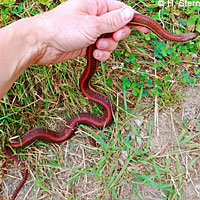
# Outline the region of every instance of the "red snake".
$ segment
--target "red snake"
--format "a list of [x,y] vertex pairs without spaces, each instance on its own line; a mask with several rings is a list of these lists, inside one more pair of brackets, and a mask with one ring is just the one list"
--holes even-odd
[[[17,162],[23,167],[26,165],[20,160],[18,156],[12,154],[11,148],[15,148],[24,147],[36,141],[37,140],[41,140],[45,142],[59,143],[64,141],[71,137],[76,127],[80,124],[92,125],[101,128],[110,124],[113,120],[112,115],[112,106],[107,96],[94,90],[91,86],[90,82],[96,70],[99,65],[99,61],[96,60],[93,56],[93,52],[96,48],[96,44],[88,46],[87,53],[87,65],[82,74],[79,81],[80,85],[80,89],[84,95],[93,101],[101,105],[104,109],[104,113],[101,117],[91,113],[82,113],[74,115],[67,123],[65,127],[61,130],[57,131],[49,130],[51,129],[39,128],[33,129],[11,142],[9,142],[5,145],[4,150],[6,155]],[[137,25],[145,27],[151,30],[163,40],[181,43],[187,42],[194,39],[198,36],[196,33],[185,33],[176,35],[172,34],[165,30],[155,21],[151,18],[137,13],[135,13],[133,19],[128,25]],[[24,173],[23,178],[13,194],[12,199],[13,200],[15,199],[22,186],[23,186],[27,178],[28,174],[28,170],[24,168]],[[105,35],[100,37],[104,37],[106,34]]]

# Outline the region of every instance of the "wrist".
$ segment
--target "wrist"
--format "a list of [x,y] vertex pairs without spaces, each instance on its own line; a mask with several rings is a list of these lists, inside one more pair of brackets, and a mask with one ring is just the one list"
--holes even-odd
[[[22,29],[24,31],[19,31],[22,33],[19,33],[24,40],[25,50],[26,50],[25,54],[27,59],[27,67],[28,67],[33,64],[37,64],[37,62],[43,55],[46,47],[45,43],[43,39],[44,35],[42,35],[40,30],[41,28],[38,21],[38,16],[33,16],[35,17],[26,18],[19,21],[19,23],[21,23]],[[20,25],[20,24],[15,27],[17,28],[15,29],[19,29]]]
[[25,65],[26,69],[27,68],[31,65],[36,63],[36,62],[40,57],[42,53],[43,48],[42,45],[43,45],[40,41],[38,37],[37,23],[36,22],[35,17],[31,17],[29,18],[25,18],[18,21],[13,24],[13,35],[17,41],[18,39],[19,41],[18,43],[16,40],[16,46],[21,52],[18,58],[20,58],[22,59],[22,63],[20,64]]
[[0,99],[4,95],[25,69],[27,69],[30,65],[35,64],[40,57],[42,52],[42,44],[38,41],[37,33],[34,27],[35,19],[31,17],[32,18],[25,18],[11,24],[5,27],[0,29]]
[[[18,68],[21,72],[20,68],[24,69],[29,67],[30,65],[35,64],[35,61],[41,56],[42,52],[42,43],[39,41],[37,31],[35,27],[37,27],[35,21],[34,17],[29,17],[31,18],[25,18],[17,21],[5,27],[0,30],[0,36],[2,39],[1,44],[0,42],[2,52],[5,53],[5,61],[11,56],[12,60],[12,64],[10,63],[12,66]],[[18,70],[16,69],[12,69],[16,71]]]
[[52,22],[47,15],[48,12],[46,13],[39,14],[33,17],[34,23],[35,37],[37,38],[37,58],[34,63],[35,64],[48,64],[48,58],[47,61],[44,61],[46,56],[50,58],[52,58],[54,55],[51,54],[51,50],[53,45],[53,42],[55,42],[56,35],[55,32],[55,27]]
[[34,64],[40,64],[40,60],[44,55],[49,45],[48,42],[48,34],[46,32],[47,27],[46,22],[46,18],[44,14],[39,14],[33,17],[32,16],[33,24],[33,28],[34,30],[32,34],[36,41],[35,44],[36,49],[37,47],[36,54],[36,59],[34,60]]

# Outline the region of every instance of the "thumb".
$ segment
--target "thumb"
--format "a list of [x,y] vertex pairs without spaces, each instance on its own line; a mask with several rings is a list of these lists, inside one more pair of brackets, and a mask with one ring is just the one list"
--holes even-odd
[[106,33],[110,33],[118,30],[122,27],[126,25],[129,21],[131,21],[134,15],[134,12],[132,8],[128,6],[127,6],[120,9],[109,12],[103,15],[98,17],[99,19],[99,27],[98,27],[101,34]]

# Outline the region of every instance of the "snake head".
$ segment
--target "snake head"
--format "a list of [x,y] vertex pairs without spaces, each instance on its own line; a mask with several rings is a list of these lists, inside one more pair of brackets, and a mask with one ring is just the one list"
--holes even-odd
[[180,37],[182,37],[182,39],[181,43],[185,43],[192,40],[196,39],[198,36],[198,34],[194,33],[190,32],[192,33],[187,33],[179,34]]

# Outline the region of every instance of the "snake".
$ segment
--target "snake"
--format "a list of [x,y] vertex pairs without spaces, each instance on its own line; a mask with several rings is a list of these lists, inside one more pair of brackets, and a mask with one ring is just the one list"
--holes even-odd
[[[28,170],[25,166],[24,162],[22,162],[18,156],[13,154],[12,149],[15,148],[25,147],[35,142],[36,140],[40,140],[44,142],[55,143],[60,143],[70,138],[73,134],[79,124],[90,125],[100,128],[108,126],[112,123],[113,119],[113,114],[112,112],[113,106],[110,102],[109,98],[105,95],[97,91],[93,88],[91,84],[91,80],[99,65],[99,61],[93,57],[93,53],[96,48],[96,42],[87,48],[87,64],[82,73],[79,80],[79,86],[82,93],[89,99],[98,104],[102,106],[104,111],[101,117],[92,113],[82,113],[76,114],[69,119],[64,128],[60,130],[56,131],[44,128],[36,128],[29,131],[24,134],[16,139],[12,140],[12,142],[8,141],[4,146],[4,151],[7,156],[13,160],[17,162],[24,168],[23,177],[21,181],[13,193],[11,200],[14,200],[17,196],[20,190],[26,181],[28,176]],[[185,43],[189,41],[194,40],[198,35],[192,32],[188,33],[178,34],[173,34],[164,29],[160,26],[158,22],[147,16],[138,13],[134,13],[134,17],[132,19],[128,24],[130,26],[134,26],[136,25],[148,28],[150,30],[156,34],[159,38],[165,41],[169,41],[179,43]],[[106,34],[105,34],[99,37],[106,37]]]

